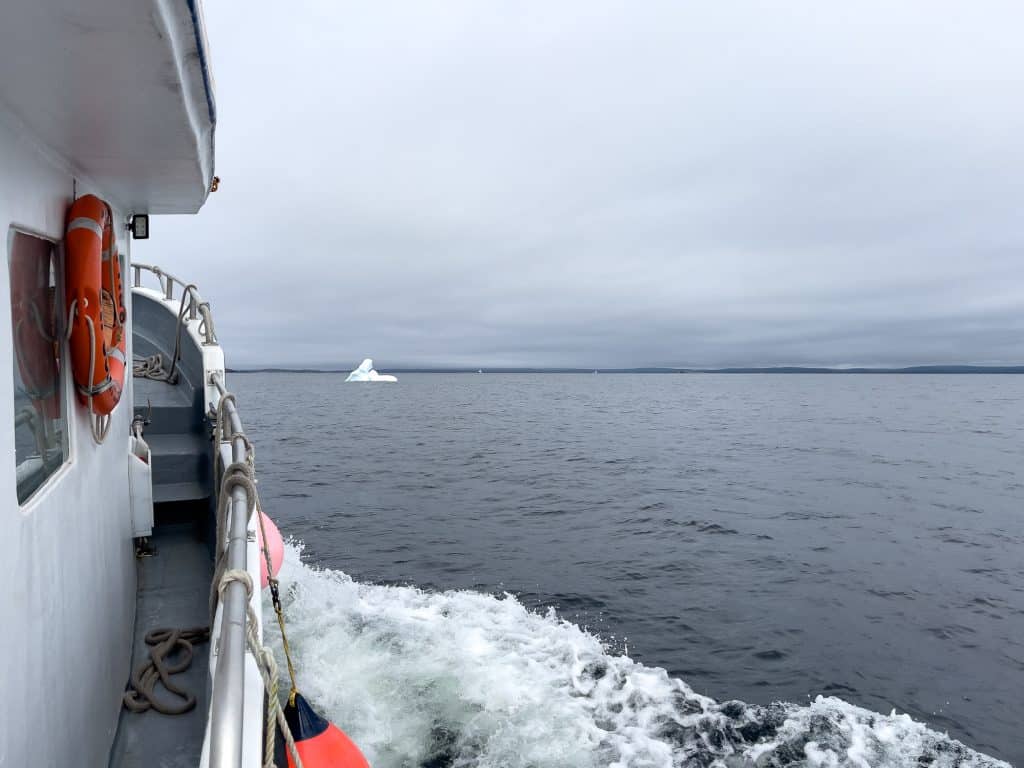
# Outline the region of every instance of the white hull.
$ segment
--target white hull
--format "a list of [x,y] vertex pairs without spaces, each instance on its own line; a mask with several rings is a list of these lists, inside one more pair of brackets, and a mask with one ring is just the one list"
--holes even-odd
[[[0,572],[5,594],[0,603],[0,674],[7,702],[0,710],[0,766],[94,766],[139,764],[135,756],[122,763],[111,749],[132,741],[133,754],[155,764],[181,764],[179,745],[191,755],[188,764],[254,768],[262,764],[264,688],[252,656],[245,653],[244,586],[229,584],[213,625],[213,641],[196,652],[209,655],[209,675],[196,710],[199,726],[190,745],[170,744],[175,756],[150,752],[138,724],[164,721],[123,713],[122,702],[131,671],[136,619],[148,629],[160,616],[135,616],[139,590],[135,535],[146,534],[153,521],[137,500],[154,499],[156,470],[176,467],[152,454],[152,472],[130,455],[132,416],[146,414],[146,399],[136,404],[133,377],[133,301],[125,301],[128,375],[104,440],[96,443],[87,409],[77,400],[70,370],[69,343],[61,331],[47,331],[41,319],[32,327],[26,307],[51,309],[64,327],[64,237],[69,207],[76,198],[91,193],[110,203],[125,287],[134,283],[126,225],[134,214],[197,212],[213,187],[214,104],[200,0],[24,0],[4,5],[0,27],[0,224],[6,256],[0,274],[0,355],[6,366],[0,377],[0,461]],[[207,457],[212,457],[207,409],[221,398],[212,374],[223,385],[223,354],[215,341],[201,337],[199,318],[188,319],[183,338],[196,362],[187,394],[195,396],[187,433],[169,435],[198,443],[200,464],[182,486],[202,487],[206,495],[182,497],[204,503],[217,496]],[[56,373],[53,350],[59,350],[60,384],[56,397],[25,383],[26,349]],[[254,529],[247,540],[234,528],[231,566],[259,579]],[[136,294],[174,328],[180,299],[142,288]],[[30,272],[31,304],[20,271],[12,299],[12,243],[19,243],[17,264]],[[52,254],[56,287],[41,286],[33,270]],[[197,612],[206,620],[209,579],[198,584]],[[246,497],[231,506],[230,520],[245,521],[248,512]],[[43,404],[59,406],[59,417],[45,413]],[[239,620],[222,621],[226,604]],[[260,595],[251,600],[259,627]],[[132,509],[131,462],[137,505]],[[209,568],[206,554],[196,561]]]
[[[0,455],[7,457],[7,467],[0,467],[0,526],[5,551],[0,559],[0,579],[7,586],[0,607],[0,674],[9,702],[0,709],[0,764],[44,766],[106,765],[129,669],[136,588],[136,576],[128,491],[127,439],[131,418],[131,381],[127,381],[126,402],[113,413],[110,433],[119,437],[94,446],[87,413],[77,403],[66,375],[61,396],[69,426],[70,460],[23,505],[18,504],[15,485],[13,429],[0,429]],[[0,108],[0,228],[13,227],[60,242],[76,177],[20,130],[19,120]],[[14,424],[10,287],[7,268],[0,273],[0,358],[7,361],[6,371],[0,377],[0,424]],[[77,190],[101,192],[79,176]],[[114,210],[120,222],[124,212]]]

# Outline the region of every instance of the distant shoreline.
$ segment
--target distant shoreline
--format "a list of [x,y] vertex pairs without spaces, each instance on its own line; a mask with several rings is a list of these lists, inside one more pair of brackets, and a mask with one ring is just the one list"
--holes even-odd
[[[1024,366],[931,365],[885,368],[856,367],[844,368],[786,366],[771,367],[683,368],[556,368],[525,368],[499,367],[486,369],[472,368],[419,368],[407,367],[387,368],[387,373],[400,374],[420,373],[439,374],[474,374],[480,372],[490,374],[707,374],[1024,374]],[[228,373],[305,373],[347,375],[350,371],[335,369],[269,367],[257,368],[227,368]]]

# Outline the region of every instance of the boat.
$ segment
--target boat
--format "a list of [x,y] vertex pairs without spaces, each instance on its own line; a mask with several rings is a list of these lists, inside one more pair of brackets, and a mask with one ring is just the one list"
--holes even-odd
[[[313,735],[296,732],[291,715],[309,706],[293,688],[286,699],[278,694],[278,661],[263,644],[260,581],[265,576],[278,606],[268,520],[258,509],[253,454],[228,377],[210,305],[191,282],[162,267],[132,261],[132,240],[160,236],[150,215],[198,213],[220,183],[215,173],[216,101],[200,0],[14,0],[4,5],[0,35],[0,213],[7,251],[0,294],[9,304],[10,330],[0,336],[7,373],[0,375],[0,397],[12,408],[5,417],[0,528],[4,598],[0,602],[0,669],[7,702],[0,710],[0,765],[263,767],[268,747],[282,766],[310,744],[343,743],[324,720]],[[352,751],[337,765],[363,765]],[[305,752],[305,768],[322,765]]]

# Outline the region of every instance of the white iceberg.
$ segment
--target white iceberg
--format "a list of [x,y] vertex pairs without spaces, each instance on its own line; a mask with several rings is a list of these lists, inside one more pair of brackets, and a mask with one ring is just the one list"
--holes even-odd
[[348,382],[397,382],[397,378],[393,375],[379,374],[373,367],[372,359],[367,358],[354,370],[349,374],[345,381]]

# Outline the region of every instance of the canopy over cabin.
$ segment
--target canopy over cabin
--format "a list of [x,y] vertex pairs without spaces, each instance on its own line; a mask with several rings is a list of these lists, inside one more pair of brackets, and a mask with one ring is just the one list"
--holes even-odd
[[44,151],[51,153],[75,175],[102,190],[114,206],[131,213],[195,213],[205,202],[213,179],[215,104],[200,0],[35,0],[5,5],[0,30],[0,106],[21,124],[19,133],[33,137]]

